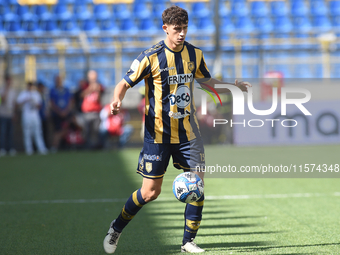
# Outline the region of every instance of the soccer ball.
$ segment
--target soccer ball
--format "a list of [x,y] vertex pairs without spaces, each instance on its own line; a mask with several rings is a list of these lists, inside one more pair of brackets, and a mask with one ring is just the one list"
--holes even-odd
[[203,194],[204,190],[204,186],[203,182],[199,176],[191,172],[185,172],[180,174],[175,178],[175,179],[173,183],[173,192],[176,198],[180,201],[184,203],[191,203],[196,201],[200,199]]

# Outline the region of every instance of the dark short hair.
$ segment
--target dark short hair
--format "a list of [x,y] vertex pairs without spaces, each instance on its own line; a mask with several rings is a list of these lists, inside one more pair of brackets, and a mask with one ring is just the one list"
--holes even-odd
[[174,25],[178,25],[187,24],[189,19],[188,18],[188,14],[186,10],[178,6],[172,6],[163,11],[162,16],[162,18],[163,24]]

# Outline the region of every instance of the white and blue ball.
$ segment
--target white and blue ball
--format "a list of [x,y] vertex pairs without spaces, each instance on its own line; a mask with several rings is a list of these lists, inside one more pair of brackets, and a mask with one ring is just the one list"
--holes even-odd
[[175,178],[175,179],[173,183],[173,192],[176,198],[180,201],[186,203],[191,203],[196,201],[200,199],[203,194],[204,190],[204,185],[202,179],[197,175],[191,172],[185,172],[180,174]]

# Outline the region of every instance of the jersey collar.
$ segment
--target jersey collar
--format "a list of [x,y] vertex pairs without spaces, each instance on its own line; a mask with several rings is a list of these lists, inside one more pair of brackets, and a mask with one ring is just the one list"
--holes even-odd
[[179,53],[183,51],[185,45],[185,41],[182,48],[183,49],[181,49],[177,51],[176,51],[172,49],[166,44],[165,40],[163,40],[163,42],[166,48],[170,51],[174,53]]

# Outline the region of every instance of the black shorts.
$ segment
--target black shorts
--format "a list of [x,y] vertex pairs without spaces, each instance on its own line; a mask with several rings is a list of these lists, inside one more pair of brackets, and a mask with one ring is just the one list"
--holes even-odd
[[66,126],[68,122],[70,117],[70,114],[64,117],[62,117],[59,115],[53,112],[52,111],[52,115],[51,113],[54,129],[56,131],[61,131],[64,127],[65,129],[65,124]]
[[186,143],[176,144],[157,144],[144,142],[144,145],[140,153],[139,158],[139,163],[137,168],[137,172],[144,177],[152,179],[157,179],[163,177],[169,164],[170,156],[172,156],[173,160],[173,165],[178,169],[182,169],[185,171],[193,171],[197,170],[197,166],[201,167],[200,168],[205,166],[205,157],[203,143],[201,139],[195,139]]

